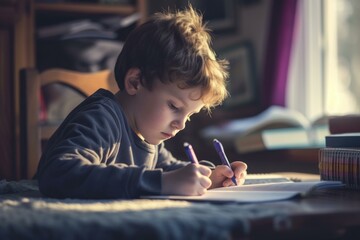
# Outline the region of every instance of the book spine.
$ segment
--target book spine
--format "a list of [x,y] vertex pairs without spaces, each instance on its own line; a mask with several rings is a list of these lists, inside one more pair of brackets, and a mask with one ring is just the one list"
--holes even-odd
[[326,147],[335,148],[359,148],[360,146],[360,134],[354,133],[350,134],[340,134],[330,135],[325,137],[325,145]]
[[327,180],[340,181],[350,188],[360,189],[360,149],[334,148],[324,148],[319,150],[319,171],[321,180]]
[[360,119],[360,114],[353,114],[349,115],[339,116],[330,117],[329,120],[329,125],[330,133],[333,134],[349,133],[356,132],[360,132],[360,123],[359,125]]

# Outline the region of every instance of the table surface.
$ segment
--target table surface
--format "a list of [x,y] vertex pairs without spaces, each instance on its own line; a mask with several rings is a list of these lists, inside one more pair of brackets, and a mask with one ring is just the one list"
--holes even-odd
[[347,189],[328,189],[324,190],[318,190],[304,198],[292,200],[260,204],[258,205],[259,211],[269,208],[283,208],[288,210],[282,217],[276,216],[271,216],[267,219],[262,219],[259,221],[255,219],[252,226],[252,235],[255,237],[265,237],[270,234],[280,235],[278,236],[300,239],[307,237],[317,237],[321,239],[336,238],[353,239],[354,234],[360,237],[360,191]]
[[[257,235],[266,236],[266,234],[272,233],[293,238],[314,237],[321,239],[335,238],[346,239],[353,239],[355,233],[360,237],[360,228],[356,229],[356,227],[360,227],[360,189],[338,188],[334,189],[327,189],[317,190],[308,196],[303,198],[279,202],[265,203],[260,206],[262,208],[270,208],[283,207],[289,210],[286,216],[287,221],[281,221],[281,219],[273,218],[269,217],[268,222],[259,222],[255,221],[254,225],[259,230],[254,229],[253,234]],[[292,172],[281,172],[276,173],[290,178],[299,179],[303,181],[319,180],[320,176],[316,174],[311,174]]]
[[[213,217],[217,216],[218,220],[215,220],[214,226],[224,221],[235,223],[227,229],[232,239],[263,239],[271,237],[273,239],[360,239],[360,190],[338,188],[336,189],[317,190],[305,197],[283,201],[245,204],[233,204],[189,203],[169,200],[152,202],[143,200],[123,201],[106,201],[106,208],[121,212],[133,203],[140,204],[165,205],[169,207],[152,212],[145,211],[143,217],[138,225],[153,224],[157,219],[162,224],[177,221],[182,218],[180,227],[195,227],[194,223],[187,223],[188,219],[194,219],[195,223],[209,224],[214,222]],[[56,214],[53,219],[57,220],[61,214],[67,217],[68,213],[60,214],[59,210],[53,208],[55,203],[62,200],[50,200],[51,207],[47,207],[47,211],[39,210],[39,206],[46,204],[38,193],[32,191],[19,194],[10,194],[0,195],[0,203],[4,203],[8,200],[15,200],[19,206],[23,204],[25,210],[39,211],[42,215],[52,211]],[[120,223],[116,228],[123,226],[124,220],[134,214],[139,214],[138,210],[134,211],[131,207],[126,210],[126,215],[110,215],[111,219]],[[276,173],[298,178],[304,181],[319,178],[318,175],[294,173]],[[112,214],[105,211],[98,213],[106,220],[107,214]],[[186,204],[186,208],[170,208],[171,205],[184,207]],[[7,208],[13,207],[16,214],[15,204],[11,203]],[[76,216],[72,215],[71,219],[76,222]],[[79,219],[79,223],[84,224],[84,219]],[[91,208],[88,216],[93,217]],[[47,223],[38,221],[39,226]],[[32,203],[24,199],[24,197],[36,203]],[[91,202],[85,201],[87,208]],[[208,207],[209,211],[201,212]],[[147,219],[153,219],[150,223]],[[95,223],[89,222],[90,226]],[[74,200],[78,204],[79,200]],[[80,211],[84,214],[84,210]]]

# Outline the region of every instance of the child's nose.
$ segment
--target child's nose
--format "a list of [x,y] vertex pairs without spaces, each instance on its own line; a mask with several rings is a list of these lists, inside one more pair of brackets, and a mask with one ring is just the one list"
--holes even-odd
[[186,117],[184,118],[178,119],[173,121],[172,123],[172,127],[176,128],[178,130],[183,130],[185,128],[187,119]]

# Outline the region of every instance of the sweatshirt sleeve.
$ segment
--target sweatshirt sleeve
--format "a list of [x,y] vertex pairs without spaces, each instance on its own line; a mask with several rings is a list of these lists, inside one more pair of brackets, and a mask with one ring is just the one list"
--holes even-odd
[[185,166],[190,163],[188,162],[182,161],[175,158],[165,147],[164,143],[161,143],[158,147],[158,160],[156,168],[157,167],[162,169],[165,171],[169,171],[174,170]]
[[161,169],[154,169],[152,170],[145,166],[136,166],[131,164],[130,159],[121,159],[121,163],[115,163],[121,143],[122,134],[119,119],[110,107],[99,104],[92,104],[91,106],[78,112],[73,111],[55,133],[49,141],[46,149],[41,158],[37,174],[40,191],[45,195],[50,197],[65,198],[133,198],[147,194],[159,194],[161,190]]

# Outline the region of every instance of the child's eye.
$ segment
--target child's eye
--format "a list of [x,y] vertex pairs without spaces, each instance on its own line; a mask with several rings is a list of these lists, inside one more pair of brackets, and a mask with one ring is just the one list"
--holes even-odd
[[179,108],[174,105],[175,104],[170,103],[168,104],[171,109],[175,111],[177,111]]

